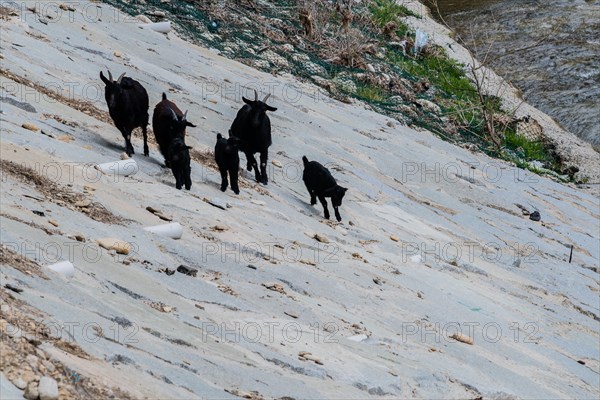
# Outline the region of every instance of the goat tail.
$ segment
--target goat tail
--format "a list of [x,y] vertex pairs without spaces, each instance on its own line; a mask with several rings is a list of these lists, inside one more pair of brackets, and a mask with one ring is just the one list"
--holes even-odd
[[167,100],[167,96],[165,92],[163,92],[162,95],[162,100]]
[[306,156],[303,156],[302,159],[305,167],[309,162],[309,161]]

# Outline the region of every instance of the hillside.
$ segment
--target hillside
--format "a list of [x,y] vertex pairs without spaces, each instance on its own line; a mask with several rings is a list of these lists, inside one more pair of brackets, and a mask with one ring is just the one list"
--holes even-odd
[[[599,394],[599,194],[583,191],[446,142],[426,131],[417,131],[362,106],[333,100],[323,89],[287,74],[272,76],[182,40],[173,32],[163,36],[105,4],[81,2],[48,21],[25,9],[2,9],[2,101],[0,154],[2,170],[0,229],[2,246],[1,299],[2,398],[19,398],[19,387],[46,374],[57,380],[61,398],[279,398],[311,399],[420,398],[596,398]],[[125,143],[109,118],[98,71],[109,69],[116,77],[124,71],[147,88],[152,109],[165,91],[198,127],[188,129],[186,142],[193,147],[192,190],[178,192],[155,144],[144,158],[140,134],[132,140],[139,172],[127,177],[100,174],[92,165],[119,160]],[[211,156],[217,133],[226,134],[244,95],[251,96],[254,87],[261,97],[271,90],[273,144],[270,149],[269,186],[258,185],[244,170],[240,195],[219,191],[220,180]],[[301,155],[328,165],[339,182],[349,189],[341,208],[342,224],[324,220],[321,206],[312,207],[301,179]],[[146,209],[152,207],[183,226],[183,238],[175,240],[150,233],[142,228],[166,222]],[[126,256],[100,248],[95,240],[108,237],[130,242],[131,252]],[[69,279],[48,270],[45,266],[67,258],[75,265],[75,276]],[[181,265],[197,269],[197,275],[166,274]],[[474,340],[472,346],[450,338],[457,330]],[[531,221],[521,209],[541,212],[541,222]]]

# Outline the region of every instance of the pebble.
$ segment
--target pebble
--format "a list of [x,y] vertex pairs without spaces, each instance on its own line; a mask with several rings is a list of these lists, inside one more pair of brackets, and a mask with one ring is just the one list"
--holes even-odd
[[23,396],[25,399],[32,400],[37,400],[39,396],[38,385],[36,382],[30,382],[26,388],[24,393]]
[[21,390],[25,390],[25,389],[27,386],[27,382],[24,381],[21,377],[17,377],[13,382],[12,380],[13,385],[20,389]]
[[122,152],[120,156],[121,161],[122,160],[125,160],[130,158],[128,154],[126,152]]
[[4,315],[10,313],[11,309],[11,307],[7,304],[2,304],[0,307],[0,312]]
[[537,211],[535,211],[529,215],[529,219],[533,221],[537,222],[541,220],[541,216],[539,212]]
[[390,239],[395,242],[399,242],[399,240],[396,236],[392,235],[391,237],[390,235]]
[[55,220],[48,220],[49,223],[54,226],[57,227],[59,226],[58,222]]
[[96,240],[99,246],[108,250],[114,250],[120,254],[128,255],[132,248],[131,244],[127,242],[114,238],[101,238]]
[[31,123],[23,123],[22,126],[24,128],[31,131],[38,131],[39,129],[35,124]]
[[112,54],[114,54],[114,56],[119,58],[123,56],[122,52],[118,51],[116,51]]
[[251,203],[262,206],[266,205],[266,202],[265,202],[261,200],[256,200],[252,199],[251,202]]
[[284,167],[283,166],[281,162],[277,160],[272,160],[272,164],[277,167],[280,168]]
[[184,265],[180,265],[177,269],[177,271],[181,273],[189,276],[196,277],[197,275],[198,270],[194,268],[188,267]]
[[473,339],[468,336],[462,334],[457,332],[450,336],[450,338],[457,340],[457,341],[471,345],[473,345],[474,344]]
[[57,400],[59,395],[57,382],[52,378],[45,376],[40,379],[38,390],[40,400]]
[[329,239],[325,236],[317,233],[315,234],[314,234],[313,238],[319,242],[324,243],[330,243]]
[[143,15],[137,15],[135,18],[139,21],[143,23],[152,23],[152,19],[151,21],[147,16]]
[[33,355],[27,355],[25,360],[33,369],[37,369],[38,362],[39,360],[37,356]]
[[56,371],[54,364],[47,360],[42,360],[42,362],[41,362],[47,370],[48,372],[52,373]]

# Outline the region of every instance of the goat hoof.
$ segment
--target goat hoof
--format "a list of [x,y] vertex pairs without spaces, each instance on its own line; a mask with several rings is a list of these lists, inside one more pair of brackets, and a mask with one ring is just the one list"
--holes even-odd
[[223,186],[219,189],[223,192],[225,192],[227,188],[226,186]]
[[237,195],[239,195],[240,191],[239,190],[235,190],[234,193]]
[[189,191],[191,189],[191,185],[189,186],[184,187],[187,188],[185,189]]

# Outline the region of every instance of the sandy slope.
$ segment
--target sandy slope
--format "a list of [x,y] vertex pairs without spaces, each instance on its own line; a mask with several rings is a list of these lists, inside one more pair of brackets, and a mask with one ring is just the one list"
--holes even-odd
[[[272,77],[169,36],[142,29],[106,5],[84,2],[45,25],[28,12],[3,23],[1,42],[4,68],[12,74],[51,90],[62,89],[62,102],[2,75],[1,159],[31,167],[60,185],[68,193],[84,193],[84,185],[95,188],[84,195],[124,221],[119,225],[91,219],[84,211],[3,170],[1,224],[2,244],[44,265],[69,257],[76,266],[75,278],[68,280],[50,272],[48,281],[2,265],[2,280],[24,288],[19,297],[65,329],[59,335],[69,341],[68,331],[92,360],[85,360],[46,343],[44,350],[81,375],[146,398],[233,398],[237,396],[316,398],[594,398],[598,396],[599,364],[599,206],[598,197],[455,147],[428,134],[392,124],[383,116],[329,99],[317,89],[288,77]],[[91,116],[66,105],[64,98],[74,98],[106,111],[98,71],[108,68],[116,75],[123,71],[145,84],[154,105],[165,90],[199,127],[188,131],[188,143],[201,153],[213,147],[217,131],[225,134],[240,103],[241,87],[274,88],[271,103],[280,109],[270,116],[275,134],[270,156],[284,167],[271,166],[269,187],[258,187],[247,174],[240,196],[218,191],[218,175],[209,165],[194,161],[191,192],[178,191],[155,146],[148,158],[135,154],[141,172],[127,179],[98,175],[88,164],[117,160],[124,146],[119,132],[92,109]],[[338,182],[350,188],[341,211],[343,224],[325,223],[320,206],[311,207],[299,176],[301,155],[334,165]],[[149,205],[162,210],[184,226],[184,236],[177,241],[149,234],[141,228],[164,222],[144,209]],[[108,236],[130,241],[136,250],[127,257],[98,249],[93,240]],[[159,270],[182,264],[200,269],[196,278],[177,273],[169,276]],[[542,212],[542,223],[531,222],[514,203]],[[472,346],[447,338],[458,329],[475,340]],[[55,138],[20,127],[30,121]],[[210,205],[203,198],[231,204],[225,211]],[[133,145],[139,154],[143,144],[138,136]],[[313,239],[315,232],[327,238],[328,244]],[[573,263],[567,263],[570,245],[574,245]],[[74,234],[84,235],[88,242],[75,242]],[[42,209],[45,218],[30,212]]]

